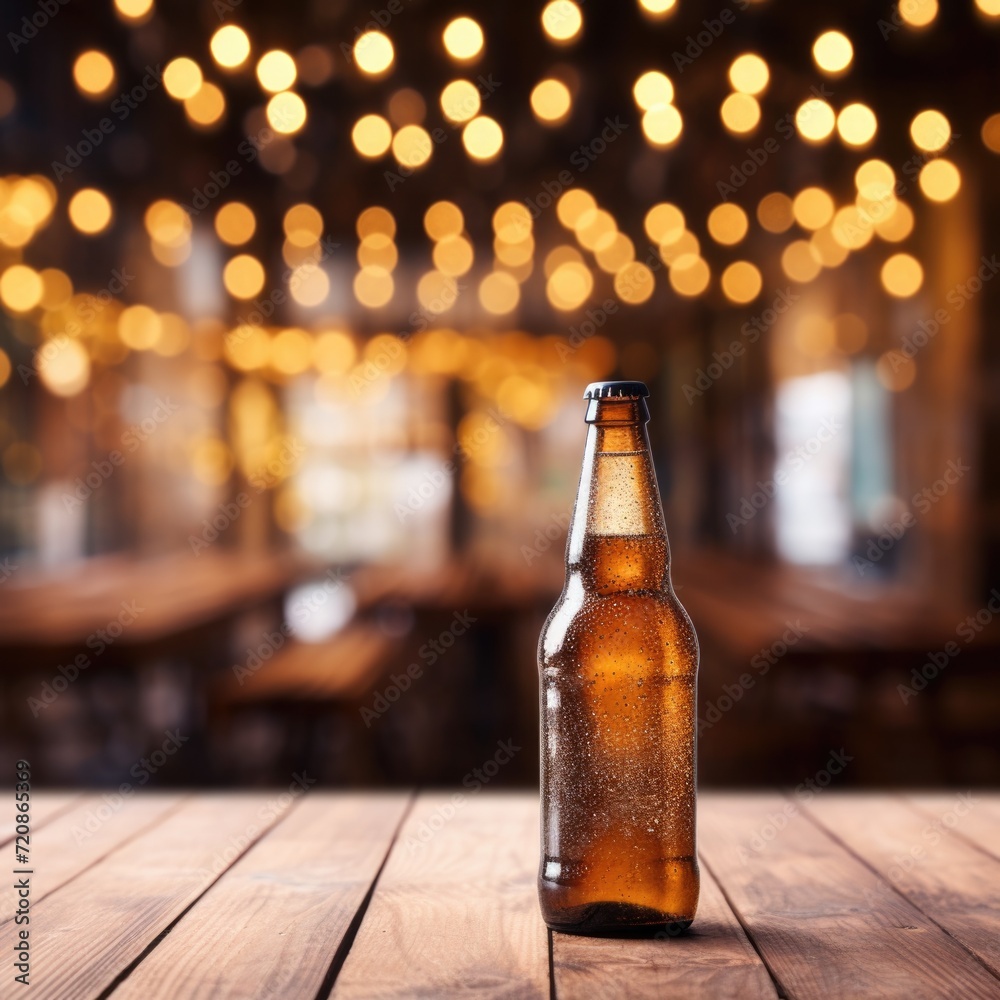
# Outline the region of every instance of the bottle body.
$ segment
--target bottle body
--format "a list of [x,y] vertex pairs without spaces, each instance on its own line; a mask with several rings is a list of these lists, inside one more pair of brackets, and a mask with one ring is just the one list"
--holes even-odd
[[640,399],[622,403],[608,399],[591,404],[593,416],[567,552],[567,583],[543,630],[538,651],[541,685],[542,848],[538,887],[543,915],[550,928],[593,934],[676,932],[690,925],[697,907],[699,876],[695,840],[695,780],[697,637],[669,582],[669,551],[644,426],[645,403]]

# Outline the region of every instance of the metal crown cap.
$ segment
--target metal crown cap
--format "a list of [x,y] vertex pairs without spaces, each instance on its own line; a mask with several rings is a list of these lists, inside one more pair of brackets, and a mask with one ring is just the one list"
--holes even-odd
[[600,381],[591,383],[587,386],[583,395],[583,399],[637,397],[649,397],[649,390],[643,382],[635,381]]

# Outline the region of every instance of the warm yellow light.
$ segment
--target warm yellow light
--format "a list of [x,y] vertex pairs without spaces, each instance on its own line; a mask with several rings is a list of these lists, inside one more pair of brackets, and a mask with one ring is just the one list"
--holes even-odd
[[463,144],[468,153],[473,159],[485,162],[494,159],[499,153],[503,144],[503,132],[498,123],[490,117],[481,115],[470,121],[463,130],[462,135]]
[[151,204],[145,213],[144,220],[147,233],[156,243],[175,249],[179,248],[188,242],[191,234],[192,225],[190,216],[181,206],[164,198]]
[[0,349],[0,389],[8,382],[12,370],[12,366],[9,357],[6,352]]
[[505,315],[513,311],[518,305],[520,298],[520,286],[513,276],[503,271],[495,271],[486,275],[480,283],[478,290],[479,301],[484,310],[493,315]]
[[120,338],[127,347],[134,350],[147,350],[152,348],[158,341],[162,331],[162,323],[159,315],[150,307],[143,305],[136,305],[124,309],[118,319],[117,329]]
[[530,103],[536,118],[542,123],[552,125],[561,123],[568,117],[571,107],[571,94],[565,84],[558,80],[550,78],[542,81],[534,87],[530,96]]
[[805,229],[817,230],[823,227],[833,218],[835,206],[833,199],[824,189],[817,187],[809,187],[801,191],[793,200],[792,209],[795,220]]
[[720,115],[724,125],[731,133],[742,134],[753,131],[757,126],[761,117],[761,110],[758,101],[752,96],[746,93],[734,92],[726,97],[720,108]]
[[709,233],[716,242],[725,245],[732,245],[737,243],[745,237],[749,225],[747,216],[743,209],[733,203],[723,203],[712,209],[707,220],[707,226]]
[[975,0],[975,4],[980,13],[987,17],[994,18],[1000,17],[1000,0]]
[[283,134],[293,134],[301,129],[306,122],[307,112],[306,105],[299,95],[291,91],[286,91],[274,95],[268,103],[266,110],[268,121],[274,130]]
[[434,269],[425,273],[418,281],[416,291],[418,303],[428,312],[435,315],[439,315],[451,309],[457,299],[458,293],[458,285],[454,278]]
[[358,264],[362,267],[379,267],[388,272],[393,271],[398,261],[398,250],[392,238],[382,233],[372,233],[363,238],[358,246],[357,255]]
[[837,117],[837,127],[838,133],[845,144],[858,148],[868,145],[875,136],[877,129],[877,119],[875,113],[866,104],[855,102],[844,107]]
[[299,203],[289,208],[283,216],[283,230],[290,243],[298,247],[313,247],[322,235],[324,225],[321,213],[313,206],[307,203]]
[[834,240],[842,246],[850,250],[859,250],[868,244],[874,236],[874,226],[873,221],[867,212],[860,210],[856,205],[847,205],[838,210],[835,214],[831,224],[831,232]]
[[828,224],[814,232],[809,241],[814,253],[818,258],[822,266],[828,268],[835,268],[843,264],[849,255],[849,250],[838,242],[833,232],[833,224]]
[[270,343],[270,363],[272,368],[283,375],[292,376],[302,373],[308,368],[312,358],[312,340],[304,330],[297,328],[288,328],[280,331]]
[[597,209],[583,214],[578,220],[575,232],[578,242],[587,249],[593,251],[605,235],[617,231],[617,227],[614,218],[610,213],[603,210]]
[[561,264],[571,261],[581,263],[585,262],[583,256],[576,247],[566,244],[561,244],[550,250],[543,261],[543,272],[546,278],[550,277]]
[[351,136],[353,145],[360,155],[372,159],[381,157],[388,151],[393,139],[391,126],[385,118],[377,114],[368,114],[359,119],[354,125]]
[[277,93],[290,89],[295,83],[297,76],[297,69],[294,59],[287,52],[275,49],[265,53],[259,60],[256,67],[256,74],[261,87],[269,93]]
[[710,279],[710,270],[706,261],[695,253],[686,253],[677,258],[670,267],[669,278],[671,286],[676,293],[684,297],[695,297],[701,294],[707,289]]
[[644,228],[651,241],[660,245],[673,243],[685,232],[685,218],[683,212],[676,206],[670,203],[664,202],[656,205],[649,209],[644,219]]
[[423,222],[426,233],[431,239],[436,241],[460,234],[464,227],[464,218],[460,208],[450,201],[437,201],[426,210]]
[[517,243],[507,243],[497,238],[494,242],[494,252],[497,260],[513,272],[518,272],[514,275],[521,281],[526,279],[531,270],[524,272],[525,267],[530,269],[535,249],[534,237],[530,236]]
[[985,120],[981,129],[981,139],[985,146],[994,153],[1000,153],[1000,113],[996,113]]
[[645,302],[652,296],[655,286],[653,274],[645,264],[634,260],[625,263],[615,274],[614,281],[614,289],[616,294],[621,301],[630,305],[639,305]]
[[911,233],[914,227],[914,213],[906,203],[897,200],[894,205],[893,211],[887,216],[876,221],[875,230],[879,237],[889,242],[899,242],[907,238]]
[[596,203],[592,195],[584,189],[577,187],[573,187],[561,195],[556,205],[557,216],[561,224],[568,229],[575,229],[579,218],[586,212],[596,208]]
[[39,304],[42,298],[44,286],[41,276],[33,268],[20,264],[16,264],[7,268],[0,277],[0,299],[7,308],[16,312],[29,312]]
[[472,244],[462,236],[449,236],[437,242],[433,250],[432,257],[435,267],[444,274],[452,277],[456,277],[466,274],[471,268],[474,261],[474,256]]
[[443,40],[445,49],[452,58],[459,61],[468,61],[474,59],[481,54],[484,43],[484,34],[479,24],[471,18],[466,16],[462,16],[452,20],[443,31]]
[[858,352],[866,345],[868,338],[868,327],[864,320],[858,315],[851,313],[843,313],[834,318],[836,345],[839,350],[846,354],[852,354]]
[[362,72],[368,75],[375,76],[383,74],[392,66],[394,59],[394,49],[389,37],[379,31],[372,30],[366,32],[359,36],[355,43],[353,51],[355,63]]
[[937,110],[929,109],[918,113],[913,119],[910,125],[910,136],[916,147],[922,150],[932,152],[940,151],[948,145],[951,139],[952,131],[949,121],[946,116]]
[[928,199],[937,202],[947,202],[956,196],[961,186],[961,176],[957,167],[951,162],[945,159],[939,158],[929,162],[922,168],[918,179],[921,190]]
[[882,354],[876,362],[875,371],[880,382],[887,390],[895,392],[903,392],[915,382],[917,371],[915,360],[898,350],[892,349]]
[[261,291],[264,285],[265,273],[263,266],[255,257],[247,254],[240,254],[228,261],[224,268],[223,275],[223,282],[229,294],[236,298],[243,299],[251,299]]
[[769,81],[769,70],[766,61],[758,55],[751,53],[746,53],[736,58],[731,65],[729,71],[729,80],[734,90],[750,95],[758,95],[766,89]]
[[873,159],[867,161],[860,165],[855,173],[855,186],[861,196],[872,202],[886,201],[893,195],[896,181],[894,171],[885,161]]
[[38,370],[40,378],[50,392],[61,397],[71,397],[83,390],[88,383],[91,371],[90,359],[84,346],[77,340],[67,338],[61,342],[58,350],[49,355],[43,354],[40,359]]
[[757,217],[762,228],[772,233],[781,233],[787,231],[792,225],[794,221],[794,215],[792,209],[792,201],[786,194],[779,192],[772,192],[762,198],[757,207]]
[[571,311],[580,308],[588,299],[593,288],[593,276],[589,268],[582,262],[568,261],[558,266],[547,280],[546,293],[548,300],[553,307],[562,311]]
[[151,14],[153,7],[153,0],[115,0],[115,8],[121,18],[126,21],[139,22],[143,21]]
[[344,374],[349,370],[357,355],[357,348],[350,334],[339,330],[328,330],[320,333],[313,343],[313,363],[317,370],[324,374]]
[[108,56],[98,50],[88,50],[77,57],[73,67],[73,76],[79,90],[85,97],[98,98],[106,94],[115,83],[115,71],[114,66]]
[[796,240],[789,244],[784,250],[781,257],[781,266],[788,278],[794,281],[804,283],[812,281],[821,271],[821,261],[813,248],[807,240]]
[[532,231],[532,221],[530,213],[524,203],[511,201],[501,204],[495,211],[492,218],[493,228],[498,240],[508,244],[518,244],[530,238]]
[[668,77],[660,71],[651,70],[642,74],[635,82],[633,86],[633,96],[638,108],[647,111],[658,105],[672,103],[674,96],[674,86]]
[[640,9],[645,13],[654,18],[660,18],[665,16],[671,12],[676,6],[677,0],[638,0]]
[[541,18],[543,28],[549,39],[561,44],[566,44],[576,39],[581,30],[583,21],[580,9],[572,0],[552,0],[543,10]]
[[925,27],[934,21],[938,13],[938,0],[902,0],[898,7],[898,11],[902,18],[909,26],[917,28]]
[[619,232],[611,232],[603,235],[598,241],[594,249],[595,260],[600,268],[607,273],[613,275],[618,273],[635,259],[635,248],[631,239]]
[[911,255],[904,253],[898,253],[888,258],[883,265],[881,271],[881,282],[886,291],[894,297],[905,298],[914,295],[920,288],[923,282],[923,270],[918,260]]
[[392,299],[394,292],[394,282],[391,274],[383,268],[377,267],[364,267],[356,274],[353,283],[353,290],[356,298],[360,304],[368,308],[379,308],[385,305]]
[[802,103],[795,113],[795,125],[801,137],[809,142],[818,143],[825,141],[833,132],[835,125],[835,115],[831,106],[826,102],[817,98],[811,98]]
[[219,66],[226,69],[234,69],[244,64],[249,56],[251,48],[249,37],[243,29],[235,25],[225,25],[217,30],[212,37],[210,43],[210,49],[213,57]]
[[[839,31],[832,30],[823,33],[814,42],[812,50],[814,61],[819,68],[829,74],[838,74],[846,70],[850,65],[853,58],[853,46],[848,37]],[[913,0],[904,0],[905,3]]]
[[225,111],[225,98],[221,89],[211,82],[204,82],[198,92],[192,97],[184,101],[185,111],[188,118],[195,125],[207,128],[219,122]]
[[68,207],[69,218],[73,226],[82,233],[92,235],[102,232],[108,227],[112,218],[112,206],[107,196],[95,188],[83,188],[71,198]]
[[399,164],[412,169],[417,169],[427,163],[431,156],[433,148],[433,143],[429,134],[424,128],[418,125],[406,125],[401,128],[392,139],[392,148],[393,154]]
[[197,94],[203,83],[203,77],[200,67],[191,59],[187,57],[179,57],[168,63],[163,72],[163,84],[168,94],[178,100],[184,100]]
[[739,304],[746,304],[758,297],[762,287],[762,277],[760,272],[752,263],[745,261],[736,261],[728,266],[721,275],[721,285],[724,295],[732,302]]
[[481,106],[481,99],[478,88],[469,81],[460,79],[451,82],[442,90],[440,102],[443,113],[448,120],[457,123],[463,123],[469,121],[479,113]]
[[53,310],[58,309],[68,304],[73,294],[73,283],[67,274],[58,268],[46,268],[39,273],[43,283],[43,295],[40,303],[44,308]]
[[652,145],[659,148],[667,148],[673,145],[680,137],[683,127],[683,121],[680,113],[674,105],[670,104],[666,105],[658,104],[644,113],[642,120],[642,128],[648,142]]
[[230,245],[240,245],[250,240],[254,234],[256,227],[256,220],[253,211],[246,205],[240,202],[230,202],[220,208],[215,217],[214,224],[217,235],[224,242]]
[[396,222],[391,212],[380,206],[372,206],[362,211],[359,215],[356,222],[356,231],[358,238],[364,240],[367,236],[379,233],[394,239],[396,232]]

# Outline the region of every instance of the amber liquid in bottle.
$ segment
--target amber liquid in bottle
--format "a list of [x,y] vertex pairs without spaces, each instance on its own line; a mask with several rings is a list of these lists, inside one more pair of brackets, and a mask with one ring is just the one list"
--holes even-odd
[[538,885],[542,912],[549,928],[592,935],[677,933],[688,928],[695,915],[700,886],[695,837],[696,676],[699,652],[695,631],[670,582],[668,541],[645,426],[648,416],[642,383],[598,383],[587,392],[606,394],[590,400],[587,416],[589,427],[583,467],[567,548],[567,574],[563,591],[540,637],[542,845]]

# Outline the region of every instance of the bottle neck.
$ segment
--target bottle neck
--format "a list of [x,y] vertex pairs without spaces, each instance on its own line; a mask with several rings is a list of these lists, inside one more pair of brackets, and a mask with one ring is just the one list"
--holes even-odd
[[604,594],[633,591],[660,591],[668,588],[669,553],[666,533],[646,427],[648,412],[644,398],[591,399],[586,418],[589,425],[582,472],[567,548],[567,563],[570,574],[579,576],[585,589]]

